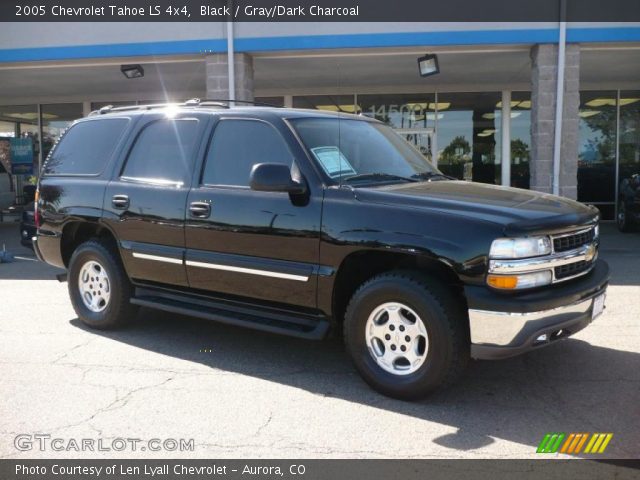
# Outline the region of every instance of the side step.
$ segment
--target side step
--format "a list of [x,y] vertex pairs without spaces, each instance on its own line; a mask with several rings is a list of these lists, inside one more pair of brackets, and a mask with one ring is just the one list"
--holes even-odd
[[318,340],[324,338],[329,330],[330,324],[326,317],[269,308],[260,308],[232,302],[214,300],[202,297],[145,288],[136,288],[136,296],[130,300],[132,304],[138,305],[183,315],[211,320],[226,324],[244,327],[269,332],[301,338]]

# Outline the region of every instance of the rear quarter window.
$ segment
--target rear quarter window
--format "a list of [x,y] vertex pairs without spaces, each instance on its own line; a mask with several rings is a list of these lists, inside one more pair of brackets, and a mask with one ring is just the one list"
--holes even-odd
[[81,122],[74,125],[64,134],[45,163],[44,170],[44,175],[97,175],[101,173],[116,147],[129,122],[129,118],[112,118]]

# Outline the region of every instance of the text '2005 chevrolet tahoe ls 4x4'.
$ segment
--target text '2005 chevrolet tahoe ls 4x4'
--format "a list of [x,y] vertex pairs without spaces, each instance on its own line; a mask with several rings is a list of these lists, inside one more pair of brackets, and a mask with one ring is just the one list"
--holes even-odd
[[228,107],[210,102],[192,101],[178,105],[104,109],[74,123],[59,141],[44,165],[38,191],[36,252],[45,262],[68,269],[69,295],[80,320],[94,328],[113,328],[126,323],[140,305],[312,340],[343,330],[347,349],[362,377],[376,390],[397,398],[418,398],[451,381],[460,373],[469,358],[492,359],[507,357],[546,345],[579,331],[602,312],[609,273],[607,264],[597,258],[599,239],[597,209],[564,198],[535,192],[452,180],[441,173],[390,128],[367,117],[312,111],[258,107]]

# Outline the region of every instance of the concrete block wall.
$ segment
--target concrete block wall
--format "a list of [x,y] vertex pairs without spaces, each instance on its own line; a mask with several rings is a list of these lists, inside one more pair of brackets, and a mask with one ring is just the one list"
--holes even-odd
[[[230,95],[228,85],[228,57],[226,53],[209,54],[206,58],[206,98],[213,99],[229,99]],[[234,55],[236,95],[236,100],[242,100],[253,101],[254,97],[253,90],[253,86],[254,78],[252,57],[248,54],[240,53]]]
[[[553,44],[537,44],[531,50],[532,69],[531,74],[531,99],[532,103],[531,120],[531,157],[530,170],[531,176],[530,185],[531,189],[552,194],[553,186],[553,161],[555,122],[558,46]],[[578,44],[566,44],[564,98],[562,118],[562,137],[560,159],[560,194],[573,199],[577,198],[577,179],[579,104],[579,80],[580,48]]]

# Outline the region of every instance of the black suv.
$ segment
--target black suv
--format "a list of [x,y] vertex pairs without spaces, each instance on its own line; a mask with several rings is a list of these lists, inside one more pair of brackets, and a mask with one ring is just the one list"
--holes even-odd
[[34,247],[40,259],[68,270],[69,295],[80,319],[91,327],[103,329],[121,326],[142,306],[308,339],[321,339],[340,331],[357,369],[372,387],[390,396],[415,399],[455,379],[470,358],[502,359],[564,338],[585,327],[602,312],[609,275],[607,264],[598,258],[598,210],[565,198],[528,191],[453,180],[442,174],[389,127],[367,117],[292,109],[227,106],[210,102],[191,101],[184,104],[127,108],[106,108],[74,123],[54,148],[42,170],[36,212],[38,232]]

